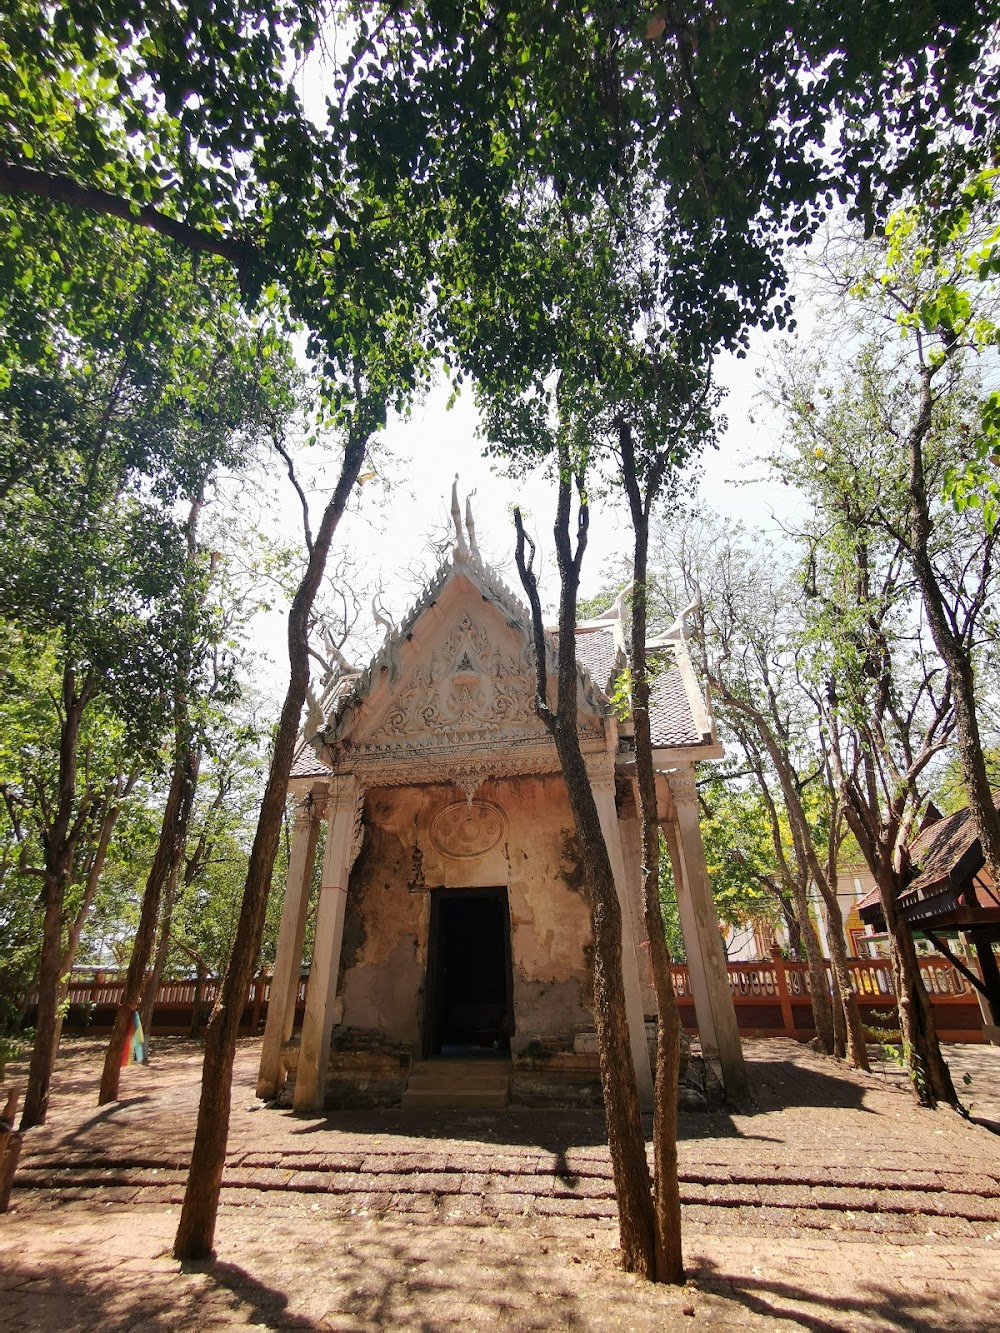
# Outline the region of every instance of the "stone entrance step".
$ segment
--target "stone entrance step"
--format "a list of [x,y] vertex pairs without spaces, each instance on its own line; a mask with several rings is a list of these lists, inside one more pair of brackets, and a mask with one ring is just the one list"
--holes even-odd
[[491,1110],[504,1108],[510,1104],[512,1068],[511,1061],[504,1059],[479,1060],[455,1058],[440,1058],[414,1063],[401,1103],[403,1109],[475,1109]]

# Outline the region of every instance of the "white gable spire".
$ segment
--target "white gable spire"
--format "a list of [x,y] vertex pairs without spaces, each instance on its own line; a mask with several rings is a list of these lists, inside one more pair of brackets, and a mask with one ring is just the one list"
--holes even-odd
[[462,527],[461,511],[458,497],[457,486],[459,477],[456,472],[452,488],[451,509],[456,535],[456,543],[453,553],[454,563],[467,563],[469,556],[469,550]]
[[465,514],[465,524],[471,555],[477,559],[481,559],[477,543],[474,523],[472,514],[471,503],[472,498],[476,493],[475,489],[466,497]]

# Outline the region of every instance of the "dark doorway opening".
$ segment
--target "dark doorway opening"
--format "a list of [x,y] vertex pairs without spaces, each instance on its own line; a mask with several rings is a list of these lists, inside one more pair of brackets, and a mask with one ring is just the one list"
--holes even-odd
[[428,971],[425,1055],[462,1056],[508,1055],[513,1021],[509,918],[506,888],[432,891]]

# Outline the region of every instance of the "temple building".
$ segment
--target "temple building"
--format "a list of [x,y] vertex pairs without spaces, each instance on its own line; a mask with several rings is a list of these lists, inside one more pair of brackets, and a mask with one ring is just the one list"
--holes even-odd
[[[456,542],[416,604],[363,672],[336,656],[319,699],[312,699],[291,781],[296,813],[257,1093],[270,1098],[294,1078],[293,1105],[301,1109],[354,1105],[599,1104],[600,1091],[592,1006],[592,939],[589,902],[568,799],[553,741],[534,710],[535,676],[529,612],[480,557],[468,504],[464,527],[454,499]],[[672,861],[702,1050],[715,1063],[731,1096],[743,1095],[745,1070],[698,822],[694,764],[723,755],[711,714],[692,670],[682,617],[648,648],[659,660],[653,691],[652,728],[661,824]],[[623,970],[632,1053],[641,1099],[650,1106],[652,1089],[647,1021],[655,1016],[640,898],[640,842],[630,724],[617,718],[609,697],[626,661],[622,597],[609,612],[577,626],[577,707],[580,738],[615,876],[623,917]],[[293,1040],[293,1021],[318,846],[322,860],[307,997],[300,1038]],[[553,644],[549,678],[555,690]]]

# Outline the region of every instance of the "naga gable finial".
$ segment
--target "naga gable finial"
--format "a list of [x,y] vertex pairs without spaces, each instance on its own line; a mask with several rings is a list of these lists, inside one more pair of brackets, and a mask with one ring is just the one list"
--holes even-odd
[[306,697],[306,720],[302,730],[303,739],[317,757],[322,758],[322,752],[324,741],[323,734],[326,724],[325,714],[322,705],[310,686],[307,686]]
[[453,553],[455,563],[464,563],[468,560],[469,552],[462,526],[461,511],[458,496],[457,488],[459,477],[456,472],[452,488],[451,511],[456,534],[456,543]]
[[477,543],[476,536],[471,507],[471,501],[476,492],[475,488],[466,498],[465,513],[465,524],[471,554],[478,560],[480,555]]

